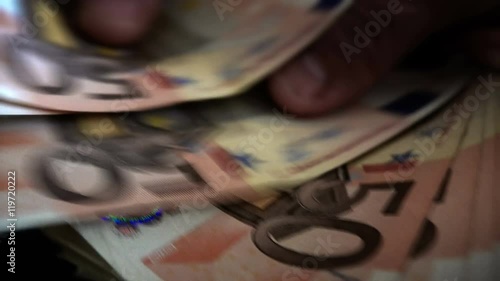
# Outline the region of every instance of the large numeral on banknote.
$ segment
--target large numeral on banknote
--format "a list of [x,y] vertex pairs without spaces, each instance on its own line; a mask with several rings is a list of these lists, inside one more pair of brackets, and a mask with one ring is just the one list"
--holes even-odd
[[[415,259],[419,257],[432,248],[433,243],[438,233],[438,229],[434,223],[430,220],[426,219],[421,230],[417,240],[416,240],[411,251],[411,257]],[[449,169],[446,174],[444,178],[440,188],[433,200],[435,204],[439,204],[443,203],[446,196],[449,182],[453,171]]]
[[[14,79],[27,88],[35,91],[39,94],[58,95],[83,95],[89,99],[105,99],[109,100],[126,98],[128,99],[144,97],[142,92],[131,84],[126,78],[119,78],[118,74],[125,72],[126,68],[117,61],[109,59],[100,58],[73,53],[58,47],[28,39],[14,37],[15,44],[7,44],[6,48],[8,67]],[[85,80],[91,82],[97,82],[102,85],[89,86],[84,88],[95,89],[90,92],[78,92],[79,85]],[[50,76],[54,81],[49,85],[45,85],[40,76]],[[100,92],[104,88],[109,88],[111,87],[108,92]],[[50,61],[44,59],[50,57]]]
[[411,251],[411,257],[415,259],[422,255],[428,250],[431,248],[432,243],[435,239],[437,234],[437,228],[433,222],[428,219],[427,218],[420,233],[418,239],[414,245]]
[[346,211],[354,205],[359,203],[367,197],[371,191],[389,189],[394,189],[395,193],[382,211],[383,215],[391,215],[396,214],[401,207],[403,201],[413,185],[413,182],[409,181],[408,182],[392,183],[366,184],[361,184],[358,192],[351,198],[347,195],[347,191],[345,185],[340,182],[335,182],[331,183],[325,182],[316,182],[311,185],[306,185],[297,191],[297,199],[302,206],[312,212],[319,213],[329,216],[335,216],[342,212]]
[[51,66],[45,75],[50,74],[58,80],[49,85],[38,84],[34,73],[40,71],[37,64],[29,64],[25,61],[30,57],[33,58],[37,58],[41,57],[40,50],[31,44],[34,40],[30,40],[20,37],[13,37],[12,39],[14,43],[5,45],[7,54],[6,59],[7,65],[14,79],[24,86],[41,94],[60,95],[66,94],[72,85],[72,79],[68,75],[63,66],[55,61],[50,62]]
[[[169,119],[169,115],[163,111],[164,115],[151,115],[152,120],[169,120],[170,127],[158,127],[136,116],[129,117],[126,121],[106,116],[86,118],[82,117],[56,122],[59,126],[59,133],[67,147],[47,152],[37,164],[37,174],[48,192],[61,200],[74,203],[101,202],[115,200],[124,188],[142,189],[159,198],[203,192],[211,192],[210,188],[190,165],[178,154],[179,150],[186,150],[188,145],[192,145],[204,132],[208,126],[203,127],[191,116],[185,118],[180,125]],[[85,183],[100,174],[104,179],[93,189],[92,196],[80,194],[71,188],[74,182]],[[91,175],[81,174],[84,170],[95,172]],[[175,115],[178,119],[182,117],[176,111]]]
[[[93,99],[110,100],[126,99],[130,99],[141,98],[145,96],[143,92],[138,88],[133,86],[127,79],[121,78],[113,78],[108,76],[111,74],[115,74],[123,71],[122,67],[115,63],[96,63],[86,68],[83,69],[87,70],[79,75],[93,81],[101,82],[105,84],[112,85],[121,90],[120,94],[99,93],[99,92],[86,93],[86,95]],[[71,70],[73,74],[78,74],[79,67],[77,67],[73,70]]]
[[[69,148],[60,150],[53,153],[46,157],[42,157],[37,169],[39,176],[47,191],[59,199],[67,202],[98,201],[106,201],[114,199],[122,192],[125,181],[123,176],[112,161],[107,154],[97,151],[93,151],[87,154],[76,154],[74,149]],[[85,195],[70,190],[67,180],[79,176],[79,172],[73,165],[77,164],[86,164],[99,169],[105,175],[106,179],[101,182],[102,186],[99,186],[99,193],[93,196]],[[58,169],[54,168],[54,161],[59,161],[62,168]]]
[[[253,237],[255,245],[265,254],[279,261],[296,266],[303,266],[305,260],[313,258],[319,268],[334,268],[356,264],[369,257],[379,247],[382,237],[378,230],[369,225],[359,222],[341,219],[337,216],[349,210],[367,198],[372,191],[383,190],[394,190],[394,194],[385,205],[381,211],[384,216],[396,215],[401,208],[404,201],[414,183],[410,181],[394,183],[379,183],[361,184],[354,196],[349,196],[346,186],[343,182],[328,176],[304,185],[295,192],[295,198],[301,209],[292,215],[271,217],[258,224]],[[306,254],[281,246],[279,240],[314,227],[335,229],[355,235],[362,240],[363,246],[356,252],[340,256],[330,256],[326,257]],[[420,248],[425,248],[428,241],[424,239]],[[425,231],[424,233],[428,234],[433,232]],[[425,228],[431,231],[432,228]]]
[[[331,173],[304,185],[291,194],[284,194],[271,205],[264,210],[256,210],[247,204],[235,207],[219,206],[223,211],[244,222],[254,226],[253,240],[256,246],[266,255],[278,261],[295,266],[303,266],[305,261],[313,259],[317,268],[332,270],[339,267],[354,265],[370,257],[380,245],[382,237],[379,231],[373,227],[364,223],[340,218],[338,216],[354,207],[370,196],[371,192],[381,190],[394,191],[388,201],[380,211],[385,216],[396,215],[402,207],[404,200],[415,183],[411,181],[392,183],[379,183],[361,184],[353,195],[349,195],[346,185],[335,173]],[[356,236],[361,240],[363,245],[357,251],[346,254],[335,256],[322,256],[315,254],[308,254],[281,246],[280,241],[311,228],[322,228],[339,230]],[[432,235],[433,227],[428,227],[424,232],[426,238]],[[429,240],[423,239],[419,249],[425,249],[428,245]]]
[[[188,193],[205,190],[207,186],[190,166],[177,157],[172,151],[165,151],[165,147],[160,151],[158,147],[151,146],[139,151],[130,151],[114,154],[104,150],[94,150],[90,153],[86,154],[77,153],[75,148],[64,149],[43,157],[38,167],[40,177],[48,192],[63,201],[74,203],[114,201],[127,187],[138,185],[156,197],[165,197],[173,194]],[[93,195],[84,195],[71,190],[71,182],[88,182],[80,169],[85,165],[98,171],[106,178],[99,185]],[[155,158],[159,154],[168,154],[167,163]],[[53,166],[58,160],[63,167],[58,169]],[[135,177],[135,181],[131,182],[130,177]],[[118,145],[117,149],[124,148]]]
[[[254,233],[253,238],[255,245],[265,254],[274,259],[287,264],[298,266],[303,266],[308,259],[313,259],[318,268],[331,268],[350,265],[360,262],[370,255],[379,245],[381,238],[380,233],[374,228],[365,224],[353,221],[305,216],[282,216],[267,220],[258,225]],[[364,245],[356,252],[345,255],[323,257],[321,256],[313,256],[298,252],[281,246],[278,242],[281,239],[312,226],[328,228],[339,230],[356,235],[362,240]]]

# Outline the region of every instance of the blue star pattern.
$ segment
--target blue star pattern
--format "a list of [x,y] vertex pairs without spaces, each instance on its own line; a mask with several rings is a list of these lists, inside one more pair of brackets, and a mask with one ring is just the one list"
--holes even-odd
[[177,85],[181,85],[184,86],[192,84],[196,82],[196,80],[190,78],[184,77],[172,77],[170,78],[173,83]]
[[295,147],[290,147],[284,150],[285,157],[288,162],[296,162],[301,161],[308,157],[310,154],[310,153],[302,149]]
[[233,80],[239,77],[243,72],[243,70],[239,68],[233,68],[229,67],[224,69],[220,72],[220,77],[224,80]]
[[244,153],[240,154],[231,154],[231,155],[236,161],[245,166],[251,169],[255,169],[255,166],[263,162],[263,161],[260,160],[256,158],[252,155],[247,153]]
[[317,133],[311,136],[309,136],[291,144],[290,147],[295,146],[293,147],[303,146],[315,141],[324,141],[332,139],[338,137],[342,132],[340,129],[336,128],[331,128],[326,130]]
[[412,160],[416,159],[419,156],[416,154],[411,150],[408,151],[402,154],[394,154],[390,157],[392,157],[392,162],[403,164],[407,163]]
[[337,137],[338,136],[341,134],[341,130],[340,130],[336,128],[332,128],[324,131],[322,131],[311,137],[312,140],[323,141],[321,140],[326,140]]
[[251,47],[246,54],[246,56],[250,56],[262,53],[268,49],[272,46],[278,41],[276,36],[273,38],[269,38],[262,41]]

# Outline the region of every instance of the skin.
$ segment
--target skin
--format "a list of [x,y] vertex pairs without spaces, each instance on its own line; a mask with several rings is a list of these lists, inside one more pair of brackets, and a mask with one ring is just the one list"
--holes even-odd
[[[457,1],[451,0],[423,0],[415,1],[401,0],[402,11],[392,16],[392,20],[389,26],[382,28],[378,36],[358,54],[353,54],[349,64],[339,46],[344,41],[354,46],[355,27],[364,28],[374,17],[368,12],[386,10],[389,0],[357,0],[353,8],[344,15],[307,50],[270,76],[268,82],[271,94],[276,103],[287,108],[289,112],[304,116],[316,116],[329,112],[347,104],[364,94],[405,56],[431,35],[448,30],[461,23],[454,48],[460,48],[469,54],[476,61],[492,67],[500,68],[500,23],[496,27],[474,24],[476,20],[498,19],[500,6],[496,0]],[[132,44],[140,40],[145,35],[157,16],[162,0],[80,0],[80,6],[76,14],[76,22],[79,29],[96,42],[115,46]]]

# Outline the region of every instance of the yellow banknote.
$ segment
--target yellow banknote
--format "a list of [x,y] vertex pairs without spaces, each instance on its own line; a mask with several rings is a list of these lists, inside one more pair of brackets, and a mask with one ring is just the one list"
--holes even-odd
[[74,224],[78,231],[122,275],[151,280],[240,280],[400,280],[407,259],[410,255],[415,241],[421,239],[424,248],[434,241],[419,236],[433,201],[440,191],[469,124],[469,118],[461,118],[450,105],[424,123],[408,131],[390,142],[359,158],[342,168],[307,182],[295,188],[258,201],[250,202],[241,201],[237,204],[216,204],[214,209],[183,211],[175,215],[163,215],[156,224],[133,225],[119,221]]
[[[492,92],[492,100],[495,104],[495,143],[495,171],[499,171],[497,170],[500,169],[500,122],[497,121],[500,120],[500,92],[497,88],[496,91]],[[500,225],[497,220],[493,220],[493,224],[495,236],[495,245],[494,252],[495,250],[494,264],[500,264]],[[500,204],[500,189],[497,184],[500,180],[500,173],[494,173],[494,181],[496,188],[494,188],[495,199],[494,203],[495,209],[494,213],[498,213],[499,208]],[[500,279],[500,267],[495,267],[494,278],[496,279]],[[500,76],[496,74],[495,79],[500,81]]]
[[2,20],[0,27],[0,49],[2,53],[0,61],[0,98],[8,101],[52,110],[86,112],[133,111],[162,107],[188,101],[211,99],[239,94],[276,69],[307,46],[350,7],[353,1],[342,0],[283,1],[279,0],[237,1],[219,0],[215,1],[185,0],[163,1],[161,9],[161,15],[147,38],[137,47],[126,49],[111,49],[84,40],[67,24],[76,17],[70,13],[73,2],[27,0],[17,1],[8,0],[0,4]]
[[476,193],[476,186],[482,154],[483,138],[487,105],[487,101],[482,101],[470,111],[464,108],[464,104],[456,104],[465,112],[464,116],[471,115],[469,126],[457,156],[451,166],[449,179],[440,196],[435,198],[433,207],[428,219],[433,240],[426,248],[417,243],[413,246],[421,252],[411,257],[410,264],[405,271],[404,280],[466,280],[466,264],[470,238],[472,230],[472,222]]
[[[345,110],[312,120],[296,119],[281,115],[271,109],[255,113],[251,100],[241,103],[237,113],[218,126],[218,131],[205,144],[207,148],[195,155],[189,154],[186,158],[211,187],[217,190],[223,190],[229,187],[242,193],[250,190],[248,197],[257,192],[259,196],[279,188],[294,187],[322,174],[330,169],[335,168],[374,148],[379,144],[412,125],[423,116],[444,103],[448,96],[447,92],[460,84],[461,78],[455,80],[451,77],[441,80],[425,78],[426,74],[410,75],[406,74],[405,79],[400,79],[406,82],[399,85],[389,78],[390,86],[376,89],[355,105]],[[230,103],[219,108],[231,109],[235,106]]]
[[[163,208],[172,209],[183,203],[229,200],[231,196],[249,201],[264,196],[275,194],[277,189],[290,189],[341,165],[376,147],[437,109],[455,96],[467,81],[460,75],[443,76],[437,79],[428,74],[414,73],[396,76],[354,106],[321,118],[305,120],[291,117],[274,109],[272,104],[255,99],[251,94],[224,101],[213,101],[133,114],[82,115],[6,118],[1,122],[0,170],[5,176],[10,170],[18,173],[17,192],[23,196],[17,215],[23,219],[19,226],[31,227],[65,220],[88,219],[98,217],[105,213],[147,209],[159,205]],[[9,215],[5,208],[1,214],[3,218]],[[7,197],[9,192],[5,189],[0,196]]]
[[495,268],[494,263],[494,250],[495,244],[494,239],[494,226],[498,220],[494,210],[494,193],[496,184],[494,181],[495,173],[498,173],[495,169],[495,129],[497,120],[495,120],[495,96],[491,93],[490,98],[486,101],[484,119],[483,141],[481,151],[482,155],[477,179],[476,184],[476,193],[473,210],[471,226],[471,236],[470,236],[466,268],[468,280],[494,280],[493,273]]

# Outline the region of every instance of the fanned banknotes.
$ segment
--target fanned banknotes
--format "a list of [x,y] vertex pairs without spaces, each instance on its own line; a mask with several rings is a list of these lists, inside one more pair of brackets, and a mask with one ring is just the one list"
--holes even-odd
[[[35,117],[4,118],[0,126],[1,143],[0,158],[0,171],[6,175],[8,171],[15,171],[17,176],[17,194],[24,199],[18,203],[19,228],[48,224],[66,220],[91,219],[110,213],[118,214],[125,211],[142,211],[155,207],[174,209],[180,204],[196,204],[200,202],[244,199],[248,201],[275,194],[277,189],[293,188],[332,169],[336,168],[383,143],[446,103],[462,89],[467,80],[463,74],[415,73],[398,73],[357,104],[342,111],[314,120],[292,119],[268,106],[256,102],[254,96],[244,96],[233,99],[133,114],[58,116],[43,118]],[[7,200],[8,195],[7,184],[3,184],[0,198]],[[2,218],[6,218],[9,212],[5,209],[0,212]]]
[[[400,280],[407,259],[412,253],[417,256],[437,238],[429,234],[435,226],[425,220],[435,198],[440,195],[450,174],[449,169],[467,130],[469,119],[459,117],[450,106],[426,122],[341,169],[333,171],[293,189],[259,201],[220,205],[201,211],[182,211],[175,215],[160,215],[141,225],[120,220],[74,225],[83,237],[125,277],[131,280],[260,280]],[[419,247],[415,248],[415,241],[419,241]]]
[[352,0],[318,0],[284,1],[280,0],[236,1],[170,0],[164,2],[161,16],[149,39],[143,45],[131,50],[116,50],[93,45],[80,39],[66,23],[64,11],[73,1],[6,0],[0,4],[0,99],[30,106],[53,110],[85,112],[109,112],[145,110],[190,101],[224,97],[238,94],[277,68],[309,44],[350,7]]
[[37,108],[23,106],[6,102],[0,102],[0,115],[16,116],[35,115],[51,115],[60,114],[63,112],[54,111],[50,111]]
[[[500,120],[500,91],[496,90],[491,101],[495,103],[495,143],[495,171],[498,171],[500,168],[500,122],[497,121]],[[498,218],[493,220],[494,244],[494,264],[500,264],[500,223],[498,223]],[[494,215],[496,216],[500,210],[500,186],[496,183],[500,182],[500,173],[496,172],[494,174],[494,180],[495,184],[494,191]],[[494,267],[494,276],[495,280],[500,280],[500,267]]]
[[467,276],[467,280],[478,280],[493,281],[494,267],[494,251],[495,245],[493,229],[497,215],[494,212],[494,192],[495,188],[494,175],[497,171],[495,171],[495,114],[495,106],[496,97],[492,95],[483,106],[484,108],[483,112],[484,116],[483,141],[481,149],[481,159],[476,185],[476,191],[470,226],[471,227],[468,248],[467,262],[465,267]]
[[403,280],[407,281],[430,280],[466,280],[467,273],[466,266],[473,221],[473,214],[477,190],[476,186],[481,162],[483,142],[483,135],[486,119],[486,102],[482,102],[474,112],[464,112],[471,117],[469,126],[457,156],[450,169],[449,179],[439,196],[435,197],[434,204],[423,232],[428,237],[433,237],[433,241],[424,247],[415,242],[415,247],[419,247],[421,254],[411,258]]

